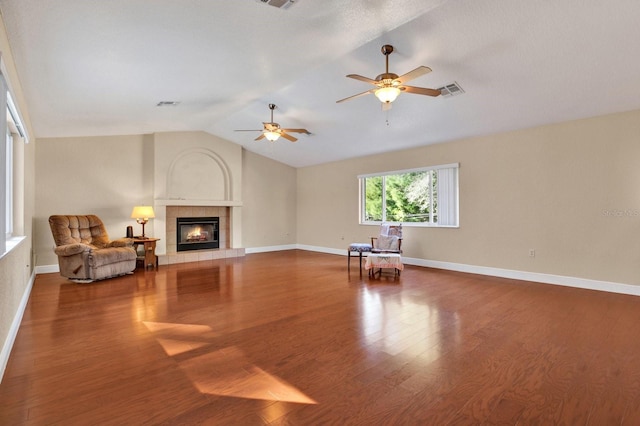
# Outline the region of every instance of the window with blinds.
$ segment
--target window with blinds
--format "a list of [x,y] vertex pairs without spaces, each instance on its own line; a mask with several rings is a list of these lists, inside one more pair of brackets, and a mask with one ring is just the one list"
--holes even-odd
[[454,227],[459,226],[458,203],[458,175],[459,163],[438,166],[363,175],[358,176],[360,184],[360,222],[364,224],[375,224],[385,222],[398,222],[408,225]]

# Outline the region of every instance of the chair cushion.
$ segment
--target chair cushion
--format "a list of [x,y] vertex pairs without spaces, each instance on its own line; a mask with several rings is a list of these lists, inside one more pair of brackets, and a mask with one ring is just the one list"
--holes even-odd
[[372,250],[372,245],[367,243],[351,243],[349,247],[348,251],[363,252],[371,252]]
[[137,255],[134,249],[130,247],[115,247],[111,248],[91,251],[89,262],[91,267],[98,268],[107,265],[121,262],[132,261],[135,268],[135,262]]

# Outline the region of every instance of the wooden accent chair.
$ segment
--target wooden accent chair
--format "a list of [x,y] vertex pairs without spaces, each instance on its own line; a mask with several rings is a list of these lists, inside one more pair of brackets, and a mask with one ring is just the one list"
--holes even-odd
[[131,273],[136,267],[136,251],[132,248],[133,240],[129,238],[122,238],[114,241],[110,240],[103,222],[96,215],[53,215],[48,219],[56,246],[54,250],[58,257],[59,266],[61,275],[70,279],[75,282],[84,283]]

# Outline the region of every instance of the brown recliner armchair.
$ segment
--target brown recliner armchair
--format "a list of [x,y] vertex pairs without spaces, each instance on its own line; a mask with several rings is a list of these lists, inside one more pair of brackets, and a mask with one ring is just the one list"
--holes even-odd
[[94,215],[53,215],[48,219],[56,246],[54,250],[58,257],[60,274],[76,282],[86,283],[106,278],[118,276],[132,272],[136,267],[136,251],[132,248],[133,240],[129,238],[122,238],[111,242],[101,219]]

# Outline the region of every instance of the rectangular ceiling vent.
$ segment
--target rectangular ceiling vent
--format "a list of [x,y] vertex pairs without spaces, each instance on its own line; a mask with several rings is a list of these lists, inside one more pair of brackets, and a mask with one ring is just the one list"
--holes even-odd
[[266,4],[282,9],[287,9],[299,0],[257,0],[258,2]]
[[457,82],[454,82],[438,89],[443,97],[450,97],[459,95],[465,93],[465,92]]

